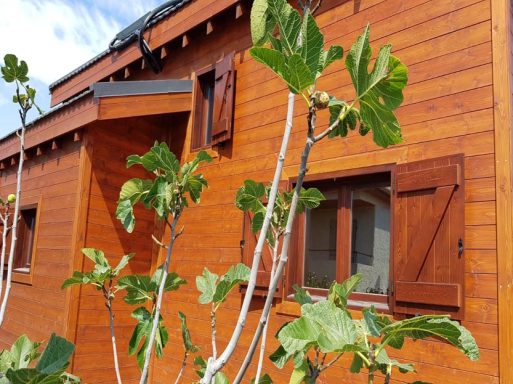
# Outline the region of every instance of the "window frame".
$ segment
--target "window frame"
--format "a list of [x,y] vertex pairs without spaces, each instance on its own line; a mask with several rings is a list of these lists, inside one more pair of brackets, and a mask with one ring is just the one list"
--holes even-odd
[[[12,281],[14,282],[28,285],[32,285],[33,277],[34,273],[37,250],[37,245],[39,234],[39,230],[40,218],[42,203],[42,196],[37,201],[29,202],[25,204],[20,205],[20,212],[31,209],[35,209],[36,211],[32,243],[32,247],[30,255],[30,267],[28,272],[22,271],[21,272],[21,268],[14,268],[14,262],[13,260]],[[19,237],[17,241],[17,246],[21,243]]]
[[[213,105],[208,107],[214,109],[215,97],[215,73],[216,63],[207,66],[195,72],[195,84],[194,88],[193,105],[192,131],[191,136],[191,151],[197,151],[203,149],[212,147],[211,138],[207,138],[207,125],[204,125],[206,120],[203,112],[206,101],[200,78],[211,75],[213,79],[213,88],[211,104]],[[214,120],[213,116],[211,116],[211,124],[210,135],[212,135]]]
[[[394,188],[396,163],[355,169],[315,174],[305,176],[304,183],[305,188],[328,186],[325,190],[338,191],[336,268],[336,280],[341,282],[350,276],[351,261],[352,212],[352,191],[355,186],[361,186],[390,178],[390,245],[389,268],[389,289],[387,295],[355,292],[350,296],[349,307],[353,309],[358,309],[373,305],[381,312],[388,313],[393,313],[393,281],[394,234],[395,186]],[[306,235],[305,230],[306,219],[304,213],[297,216],[295,221],[292,239],[291,250],[293,254],[290,259],[296,260],[296,263],[289,263],[287,269],[286,287],[283,299],[289,302],[293,297],[292,285],[296,284],[305,288],[316,298],[321,299],[327,296],[327,289],[307,287],[303,285],[304,280],[305,248]],[[290,179],[291,186],[295,184],[297,178]]]

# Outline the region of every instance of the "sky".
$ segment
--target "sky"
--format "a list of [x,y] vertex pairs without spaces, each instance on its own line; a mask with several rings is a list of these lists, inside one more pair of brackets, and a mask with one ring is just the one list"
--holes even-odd
[[[108,48],[109,43],[117,33],[148,11],[154,8],[165,0],[0,0],[0,61],[3,65],[3,56],[8,53],[16,54],[20,60],[25,60],[29,68],[30,86],[37,89],[36,102],[44,111],[48,111],[50,100],[48,86],[74,69]],[[12,96],[15,91],[13,84],[7,84],[0,78],[0,138],[19,128],[20,122],[17,107],[12,102]],[[28,116],[30,120],[37,116],[35,112]]]

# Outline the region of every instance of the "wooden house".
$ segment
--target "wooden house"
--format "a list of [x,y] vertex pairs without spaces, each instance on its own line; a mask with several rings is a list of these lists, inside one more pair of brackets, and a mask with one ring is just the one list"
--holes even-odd
[[[427,312],[448,313],[463,323],[474,335],[481,349],[481,359],[473,364],[453,348],[435,340],[408,342],[404,350],[391,352],[393,357],[414,363],[419,374],[409,377],[396,375],[393,382],[425,381],[448,384],[476,383],[513,384],[513,284],[512,5],[508,0],[324,0],[316,16],[329,44],[341,44],[346,50],[370,22],[372,47],[391,42],[394,52],[410,68],[404,103],[397,111],[405,142],[384,150],[375,146],[369,136],[352,135],[323,142],[312,152],[306,184],[321,188],[329,199],[320,208],[299,218],[297,237],[280,298],[273,309],[270,334],[298,314],[298,307],[288,297],[292,283],[314,286],[313,292],[322,296],[325,282],[361,270],[367,279],[351,303],[355,308],[371,303],[395,317]],[[165,140],[182,162],[192,158],[199,148],[205,148],[215,159],[201,169],[209,183],[200,205],[189,208],[181,219],[186,231],[177,243],[171,268],[190,282],[168,296],[164,316],[172,331],[164,359],[154,361],[151,372],[152,383],[174,382],[182,357],[177,310],[186,312],[194,342],[201,345],[204,357],[210,354],[209,308],[199,304],[194,281],[204,267],[221,274],[231,265],[247,259],[252,237],[244,232],[244,216],[234,205],[235,192],[247,178],[266,182],[272,178],[284,124],[287,89],[273,74],[250,58],[249,2],[236,0],[184,0],[161,12],[144,35],[153,57],[145,61],[131,28],[122,32],[104,52],[50,86],[53,110],[32,123],[27,132],[27,154],[21,202],[25,224],[6,321],[0,332],[0,343],[5,347],[23,332],[40,341],[55,331],[77,344],[71,370],[89,383],[115,383],[107,316],[100,296],[90,287],[62,291],[59,286],[74,271],[92,268],[79,250],[83,247],[100,247],[113,262],[130,251],[137,254],[128,268],[133,273],[149,273],[157,267],[160,255],[149,236],[160,229],[151,212],[138,208],[138,224],[133,234],[127,234],[114,215],[122,182],[145,174],[141,169],[124,167],[127,155],[145,153],[155,140]],[[135,322],[130,316],[133,308],[118,300],[115,307],[124,383],[139,382],[135,358],[124,353]],[[283,179],[292,183],[297,172],[306,129],[306,107],[297,99],[293,131]],[[0,141],[0,195],[14,192],[18,144],[14,133]],[[349,76],[342,62],[332,65],[317,87],[343,98],[352,95]],[[220,349],[225,345],[239,312],[243,292],[237,292],[225,303],[217,321]],[[257,296],[239,346],[225,372],[232,378],[244,354],[260,312],[261,300]],[[364,378],[347,373],[349,360],[343,359],[321,378],[323,382],[364,383]],[[280,371],[267,362],[264,369],[279,383],[288,382],[289,369]],[[184,374],[186,383],[196,379],[191,363]],[[269,340],[268,353],[276,348],[276,340]],[[153,66],[162,67],[156,75]]]

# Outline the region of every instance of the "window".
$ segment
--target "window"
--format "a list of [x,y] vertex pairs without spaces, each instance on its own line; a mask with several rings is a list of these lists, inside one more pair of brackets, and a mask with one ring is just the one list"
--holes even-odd
[[[36,241],[37,234],[38,204],[35,203],[30,205],[22,206],[20,210],[19,220],[17,226],[17,242],[14,255],[13,264],[13,281],[28,284],[32,282],[34,246]],[[6,258],[4,267],[4,271],[6,271],[11,240],[13,232],[9,231],[7,239],[7,247]],[[1,246],[1,237],[0,244]]]
[[21,210],[20,218],[17,229],[17,241],[13,265],[13,269],[21,273],[29,273],[31,266],[35,233],[37,212],[37,208],[27,208]]
[[307,186],[316,186],[322,191],[326,198],[318,208],[307,211],[298,218],[301,229],[298,234],[298,255],[301,260],[298,264],[299,283],[321,296],[334,280],[341,281],[356,273],[362,273],[362,280],[353,298],[360,300],[367,300],[379,303],[386,303],[389,289],[391,242],[391,172],[384,172],[359,178],[355,177],[328,182],[314,183]]
[[212,139],[213,109],[214,105],[215,72],[214,68],[198,75],[196,81],[195,112],[194,125],[193,148],[201,148],[210,144]]
[[191,147],[193,150],[212,145],[219,145],[231,139],[233,120],[233,110],[235,85],[234,52],[225,56],[222,60],[215,64],[201,70],[196,73],[196,77],[192,142]]
[[[322,298],[333,280],[342,281],[356,272],[363,274],[362,282],[350,299],[350,305],[359,306],[375,305],[378,310],[391,312],[395,315],[406,316],[421,314],[448,314],[454,319],[463,320],[465,309],[464,200],[464,156],[460,154],[402,164],[374,167],[306,176],[305,187],[318,187],[326,198],[317,209],[309,210],[298,216],[293,229],[286,274],[283,282],[281,311],[295,315],[294,304],[290,303],[293,284],[305,286],[314,297]],[[242,237],[247,240],[243,252],[243,262],[251,266],[255,239],[246,221]],[[257,285],[265,292],[269,282],[270,256],[263,254],[259,268]]]

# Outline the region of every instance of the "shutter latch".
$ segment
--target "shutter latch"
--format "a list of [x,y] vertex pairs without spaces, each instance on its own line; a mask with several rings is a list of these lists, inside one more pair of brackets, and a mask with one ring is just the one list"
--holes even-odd
[[458,241],[458,256],[461,257],[463,253],[464,248],[463,245],[463,240],[460,238]]

